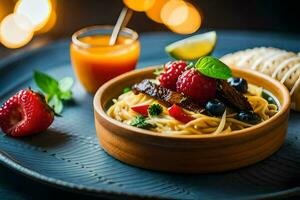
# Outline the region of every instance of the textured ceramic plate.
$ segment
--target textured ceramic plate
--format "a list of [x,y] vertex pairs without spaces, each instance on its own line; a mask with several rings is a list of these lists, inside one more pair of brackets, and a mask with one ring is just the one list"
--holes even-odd
[[[186,175],[156,172],[133,167],[122,163],[107,155],[99,145],[95,134],[92,101],[93,97],[85,92],[77,82],[74,91],[74,102],[67,105],[62,118],[58,118],[47,132],[36,136],[17,140],[0,134],[0,161],[25,175],[44,183],[70,190],[78,191],[95,195],[107,195],[112,196],[127,195],[137,197],[148,197],[186,199],[250,199],[282,197],[300,194],[300,141],[298,140],[300,127],[300,113],[291,112],[288,134],[286,141],[280,150],[269,158],[259,163],[246,168],[225,173],[198,175]],[[37,69],[45,71],[57,77],[68,75],[73,75],[69,62],[69,41],[61,41],[41,49],[17,55],[8,59],[0,61],[0,104],[21,88],[34,85],[31,78],[32,70]],[[263,45],[281,47],[297,51],[300,45],[299,38],[289,36],[273,35],[221,32],[215,54],[217,56],[243,48]],[[139,67],[154,65],[165,62],[169,59],[163,52],[163,47],[171,41],[175,41],[178,37],[166,34],[148,35],[141,38],[143,49]]]

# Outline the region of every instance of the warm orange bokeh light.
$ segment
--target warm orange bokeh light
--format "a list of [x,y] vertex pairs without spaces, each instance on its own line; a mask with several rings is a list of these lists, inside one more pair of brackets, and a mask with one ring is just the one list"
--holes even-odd
[[32,39],[33,35],[33,29],[32,25],[27,17],[21,15],[16,13],[14,13],[9,15],[4,18],[0,25],[0,35],[1,41],[3,45],[9,48],[18,48],[25,45],[26,44]]
[[4,17],[5,16],[4,13],[5,11],[2,5],[0,3],[0,22]]
[[19,0],[16,5],[15,8],[15,13],[17,13],[27,17],[31,22],[33,24],[35,31],[39,30],[45,26],[49,19],[52,11],[52,4],[50,0],[37,0],[39,1],[33,0]]
[[188,7],[186,3],[182,0],[169,0],[163,7],[161,11],[161,18],[163,22],[166,26],[175,26],[181,24],[185,21],[188,16]]
[[56,23],[57,19],[57,15],[55,11],[53,10],[51,13],[50,17],[48,21],[44,27],[38,31],[37,30],[37,34],[39,34],[47,32],[53,28]]
[[55,0],[18,0],[15,5],[14,9],[14,13],[10,14],[3,19],[0,25],[0,41],[5,46],[9,48],[18,48],[23,46],[30,42],[35,32],[39,33],[43,33],[48,31],[55,25],[57,18],[55,10],[55,6],[56,2]]
[[153,5],[155,1],[156,0],[123,0],[123,1],[127,7],[133,10],[140,12],[146,11],[153,6]]
[[151,8],[149,8],[146,12],[147,16],[154,21],[158,23],[163,23],[162,19],[161,18],[161,11],[163,7],[169,0],[155,0],[155,1]]
[[176,33],[183,34],[189,34],[193,33],[199,29],[201,25],[201,16],[198,10],[191,3],[182,1],[183,0],[170,0],[163,8],[161,14],[161,16],[165,25],[171,30]]

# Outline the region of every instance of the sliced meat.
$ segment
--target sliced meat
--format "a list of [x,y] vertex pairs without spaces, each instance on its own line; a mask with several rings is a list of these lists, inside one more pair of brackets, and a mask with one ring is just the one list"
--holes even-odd
[[156,84],[147,79],[146,79],[141,82],[137,84],[136,84],[132,87],[132,91],[136,94],[141,93],[143,93],[156,99],[164,102],[169,106],[176,104],[188,110],[198,113],[202,113],[204,110],[201,106],[192,101],[190,98],[183,95],[182,94],[163,87]]
[[234,87],[230,86],[228,82],[225,80],[217,80],[217,89],[218,95],[229,103],[235,108],[239,110],[242,110],[253,111],[252,107],[245,96],[241,93],[237,91]]

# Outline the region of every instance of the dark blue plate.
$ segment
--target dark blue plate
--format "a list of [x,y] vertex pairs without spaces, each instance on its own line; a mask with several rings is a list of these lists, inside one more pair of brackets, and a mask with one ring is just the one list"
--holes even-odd
[[[0,162],[18,171],[27,176],[44,183],[69,190],[100,196],[106,195],[117,196],[169,198],[180,199],[252,199],[282,197],[300,194],[300,143],[298,139],[300,131],[300,114],[292,112],[290,117],[288,135],[286,141],[280,150],[268,159],[249,167],[224,173],[199,175],[187,175],[156,172],[133,167],[120,162],[107,155],[99,145],[95,134],[92,101],[93,97],[85,92],[77,81],[74,90],[74,102],[67,104],[62,118],[57,118],[47,132],[31,137],[16,139],[0,134]],[[48,73],[56,77],[73,76],[73,72],[70,65],[69,56],[69,41],[60,41],[39,49],[13,56],[0,62],[0,104],[20,89],[30,86],[35,87],[32,81],[32,70],[37,69]],[[214,53],[216,57],[233,51],[256,46],[273,46],[295,51],[300,51],[300,37],[289,35],[243,32],[233,32],[219,31],[219,42]],[[138,68],[164,63],[170,59],[164,52],[165,45],[181,37],[164,33],[144,34],[141,38],[142,46],[142,53]]]

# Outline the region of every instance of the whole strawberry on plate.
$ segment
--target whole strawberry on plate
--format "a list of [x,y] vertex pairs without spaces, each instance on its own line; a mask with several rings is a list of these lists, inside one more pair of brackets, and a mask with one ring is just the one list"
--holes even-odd
[[46,130],[52,123],[54,119],[54,112],[50,106],[46,103],[45,98],[42,94],[35,92],[30,89],[25,89],[20,91],[6,101],[0,108],[0,127],[5,134],[15,137],[19,137],[24,136],[33,135]]

